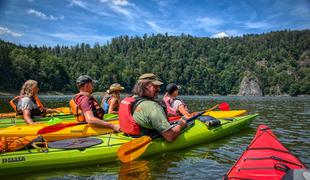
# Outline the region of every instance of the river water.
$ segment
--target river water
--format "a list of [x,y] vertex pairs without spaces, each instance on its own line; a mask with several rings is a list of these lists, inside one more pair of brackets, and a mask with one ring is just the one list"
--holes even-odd
[[[252,123],[249,128],[245,129],[240,132],[210,143],[200,145],[172,152],[160,154],[150,157],[143,158],[135,161],[130,165],[117,162],[106,164],[103,163],[86,167],[81,167],[23,174],[12,176],[12,179],[220,179],[230,168],[251,141],[259,124],[264,124],[268,125],[284,145],[307,166],[310,167],[310,97],[249,97],[227,96],[184,96],[183,98],[186,102],[191,110],[197,111],[209,108],[218,103],[224,102],[228,102],[231,109],[246,109],[250,113],[259,113],[259,115]],[[40,100],[48,107],[54,107],[67,106],[70,96],[42,96]],[[0,97],[0,112],[8,112],[10,109],[6,102],[12,97]]]

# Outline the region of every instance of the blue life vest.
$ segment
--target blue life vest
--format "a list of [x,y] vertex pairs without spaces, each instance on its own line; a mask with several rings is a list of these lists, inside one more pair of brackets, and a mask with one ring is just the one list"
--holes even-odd
[[109,103],[108,102],[111,97],[112,96],[106,96],[106,98],[105,96],[102,104],[102,107],[104,111],[105,114],[108,114],[109,108]]

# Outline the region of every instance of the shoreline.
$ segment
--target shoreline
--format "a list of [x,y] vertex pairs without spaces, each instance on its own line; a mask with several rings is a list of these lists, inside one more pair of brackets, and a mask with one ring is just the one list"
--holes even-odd
[[[309,97],[310,95],[304,94],[306,95],[302,94],[295,96],[291,96],[286,94],[282,95],[273,95],[255,96],[242,96],[235,94],[237,95],[231,94],[225,96],[232,97]],[[39,95],[50,96],[60,96],[73,95],[78,92],[67,92],[51,91],[47,91],[45,92],[39,92]],[[0,90],[0,96],[16,96],[20,93],[16,91],[12,91]],[[218,94],[200,95],[183,95],[183,94],[179,96],[222,96]],[[93,95],[98,96],[102,95],[106,92],[94,92]],[[122,95],[131,95],[128,93],[122,93]],[[158,94],[161,95],[163,94]]]

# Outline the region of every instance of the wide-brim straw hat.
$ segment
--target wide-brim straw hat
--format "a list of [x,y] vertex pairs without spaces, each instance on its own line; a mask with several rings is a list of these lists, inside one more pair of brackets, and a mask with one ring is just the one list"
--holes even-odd
[[107,91],[107,93],[110,93],[116,91],[120,91],[124,90],[124,86],[123,88],[119,83],[115,83],[111,85]]

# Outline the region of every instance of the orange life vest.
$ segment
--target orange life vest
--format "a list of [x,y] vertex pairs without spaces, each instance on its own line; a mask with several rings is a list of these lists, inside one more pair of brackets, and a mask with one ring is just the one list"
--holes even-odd
[[136,98],[132,96],[129,97],[127,97],[122,100],[119,107],[119,123],[121,131],[128,135],[133,135],[133,136],[142,134],[141,133],[141,130],[139,125],[137,124],[132,115],[134,110],[134,105],[135,107],[139,104],[137,103],[144,101],[140,98]]
[[[30,97],[33,102],[38,106],[38,109],[35,109],[31,111],[31,116],[37,115],[41,116],[45,116],[46,115],[46,111],[43,105],[40,100],[37,96],[34,96]],[[17,105],[18,101],[24,96],[17,96],[15,97],[9,102],[11,107],[13,108],[17,115],[22,115],[23,113],[23,112],[17,109]]]
[[0,151],[1,153],[15,151],[25,148],[34,147],[39,150],[45,151],[46,149],[47,151],[47,142],[40,136],[27,136],[23,137],[1,137],[0,140]]
[[72,112],[78,122],[82,122],[86,121],[83,113],[79,106],[81,104],[76,104],[76,102],[75,101],[78,96],[88,96],[89,98],[90,103],[92,103],[94,105],[92,109],[92,111],[95,117],[100,118],[98,119],[103,119],[104,113],[103,109],[101,107],[97,101],[94,97],[87,93],[79,93],[75,95],[74,96],[70,101],[69,104]]

